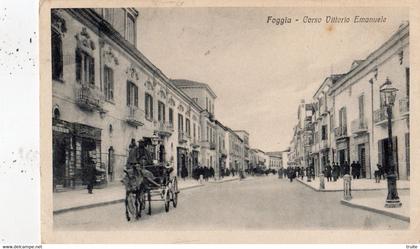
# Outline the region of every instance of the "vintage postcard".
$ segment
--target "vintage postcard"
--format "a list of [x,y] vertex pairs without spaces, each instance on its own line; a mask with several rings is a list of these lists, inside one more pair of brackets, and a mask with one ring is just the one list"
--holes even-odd
[[44,243],[171,243],[419,243],[417,182],[415,119],[418,72],[415,53],[419,49],[417,2],[370,1],[350,4],[338,1],[262,2],[257,1],[205,2],[167,2],[43,1],[41,5],[40,23],[41,41],[42,213],[42,238]]

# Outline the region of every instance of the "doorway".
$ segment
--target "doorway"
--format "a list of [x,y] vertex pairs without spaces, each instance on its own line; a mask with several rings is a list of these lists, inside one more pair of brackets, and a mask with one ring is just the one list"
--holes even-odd
[[359,144],[358,147],[358,160],[361,166],[361,176],[362,178],[366,178],[366,151],[365,144]]

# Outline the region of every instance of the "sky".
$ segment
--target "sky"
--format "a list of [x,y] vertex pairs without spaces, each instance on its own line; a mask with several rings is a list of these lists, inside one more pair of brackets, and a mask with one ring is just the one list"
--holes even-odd
[[[293,134],[293,127],[297,122],[297,107],[301,99],[311,100],[316,90],[327,76],[332,73],[344,73],[348,71],[353,60],[365,58],[382,44],[395,32],[403,21],[408,20],[408,10],[401,8],[248,8],[141,8],[138,25],[138,47],[168,78],[179,78],[208,83],[216,94],[215,113],[217,119],[234,130],[247,130],[250,134],[250,146],[267,151],[285,150],[289,145]],[[386,23],[353,23],[354,16],[375,17],[386,17]],[[350,17],[351,23],[326,24],[324,18],[328,16]],[[279,25],[267,21],[269,16],[276,18],[289,18],[300,21]],[[322,23],[302,23],[305,16],[323,18]]]

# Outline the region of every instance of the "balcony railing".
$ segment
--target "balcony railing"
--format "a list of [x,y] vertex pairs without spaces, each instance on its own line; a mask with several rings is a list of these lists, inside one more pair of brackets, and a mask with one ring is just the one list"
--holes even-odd
[[168,136],[172,135],[173,130],[169,127],[169,123],[167,123],[163,121],[155,121],[155,131],[160,135],[164,136]]
[[92,85],[84,84],[76,84],[76,102],[79,107],[83,109],[88,111],[99,110],[99,111],[103,110],[103,104],[104,100],[102,92],[97,88]]
[[400,114],[404,116],[409,115],[409,99],[408,97],[404,97],[399,100],[399,108]]
[[168,122],[167,125],[167,129],[172,132],[174,132],[174,124],[170,122]]
[[198,148],[200,145],[197,139],[195,138],[193,138],[190,145],[194,148]]
[[210,150],[215,150],[216,148],[216,143],[212,142],[210,142]]
[[144,111],[140,110],[138,107],[134,106],[129,106],[128,109],[128,113],[126,118],[126,122],[130,125],[135,126],[135,127],[142,126],[144,125],[143,120],[144,122]]
[[181,131],[179,131],[178,136],[178,141],[181,143],[186,143],[188,140],[187,134],[185,132]]
[[[387,123],[387,112],[385,107],[383,107],[379,109],[374,111],[374,123],[377,125],[386,125]],[[393,114],[391,118],[394,118],[394,114]],[[391,112],[394,113],[394,112],[395,111]]]
[[339,127],[341,126],[334,128],[334,134],[336,139],[344,138],[348,136],[347,133],[347,128],[348,127],[344,126]]
[[351,132],[354,134],[358,134],[363,133],[368,131],[368,126],[366,120],[367,119],[362,119],[358,118],[360,119],[356,119],[351,122]]
[[320,143],[319,148],[324,150],[329,148],[329,144],[327,139],[323,140],[321,140]]

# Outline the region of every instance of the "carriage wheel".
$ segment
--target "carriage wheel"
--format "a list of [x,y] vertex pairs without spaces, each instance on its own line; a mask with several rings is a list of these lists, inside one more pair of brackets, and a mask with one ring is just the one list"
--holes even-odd
[[170,200],[170,194],[168,190],[164,191],[166,192],[164,197],[165,209],[166,212],[169,212]]
[[130,193],[126,196],[126,202],[125,200],[126,207],[126,211],[127,219],[129,222],[132,218],[136,218],[137,217],[136,204],[136,197],[134,193]]
[[172,203],[174,208],[178,207],[177,206],[178,193],[179,193],[177,180],[178,179],[174,178],[172,186],[171,195],[172,193]]

